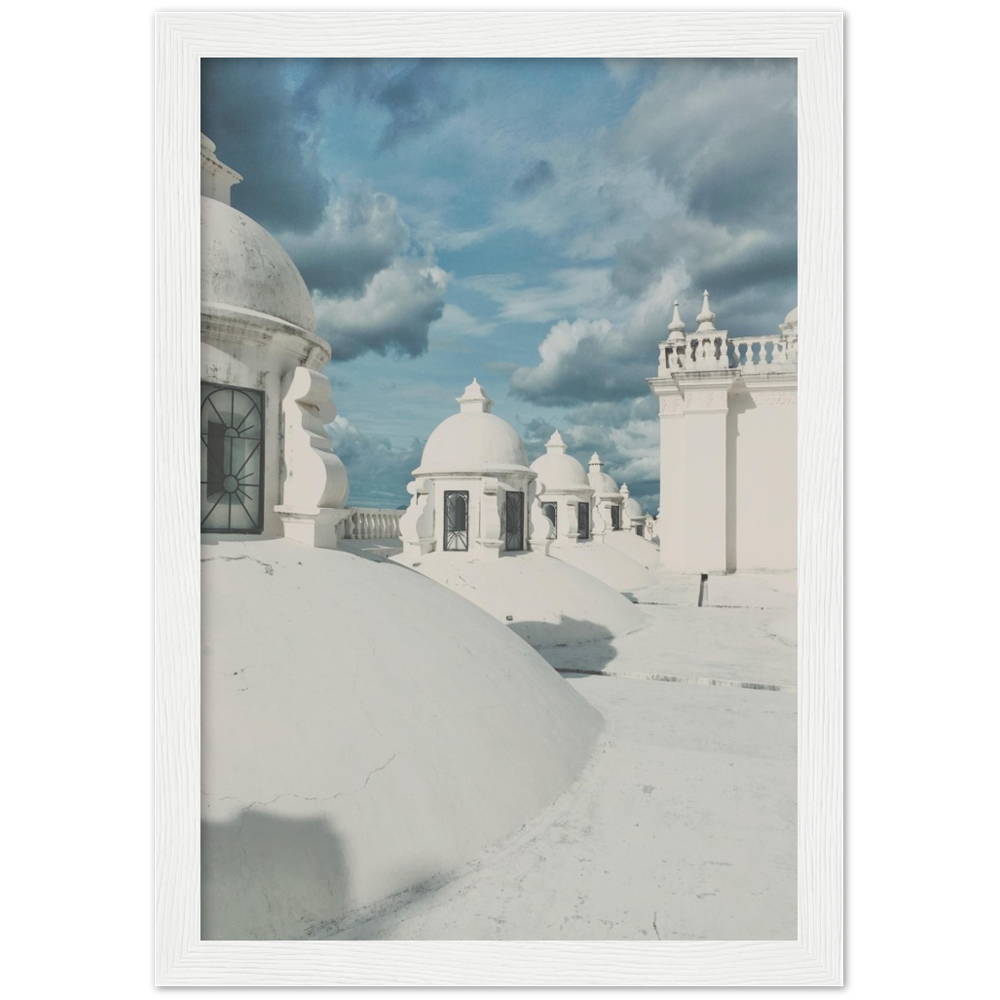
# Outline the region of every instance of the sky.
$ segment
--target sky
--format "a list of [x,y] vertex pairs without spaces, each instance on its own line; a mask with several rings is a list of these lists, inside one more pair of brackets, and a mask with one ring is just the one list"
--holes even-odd
[[290,254],[311,290],[319,334],[331,344],[330,378],[339,415],[328,430],[350,476],[352,505],[396,508],[408,503],[407,486],[429,433],[458,408],[455,399],[476,376],[496,403],[492,410],[519,430],[532,461],[556,427],[583,465],[597,449],[608,473],[652,514],[658,509],[659,471],[657,404],[644,379],[656,374],[657,352],[677,298],[690,333],[707,287],[718,327],[735,336],[771,334],[797,301],[796,60],[208,59],[202,61],[202,131],[216,143],[218,157],[245,177],[232,191],[232,204],[270,230]]

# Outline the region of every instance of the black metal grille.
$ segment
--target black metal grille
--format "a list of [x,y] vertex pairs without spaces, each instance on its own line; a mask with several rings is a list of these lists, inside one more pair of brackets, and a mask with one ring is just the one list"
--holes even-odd
[[557,527],[557,505],[553,502],[546,502],[542,504],[542,509],[544,514],[552,523],[553,527]]
[[590,536],[590,507],[589,503],[578,503],[578,537],[582,539],[588,539]]
[[201,531],[216,533],[261,533],[263,519],[263,420],[264,398],[262,391],[201,383]]
[[468,551],[468,515],[469,491],[444,491],[444,551]]
[[644,533],[642,525],[636,525],[634,528],[635,533],[639,536],[642,537]]
[[621,512],[619,506],[616,505],[611,507],[612,531],[618,531],[621,527]]
[[521,551],[524,547],[524,492],[505,492],[504,519],[505,547],[507,551]]

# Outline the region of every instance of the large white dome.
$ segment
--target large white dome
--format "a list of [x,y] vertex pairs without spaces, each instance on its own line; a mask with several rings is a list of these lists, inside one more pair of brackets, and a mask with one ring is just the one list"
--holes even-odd
[[202,936],[210,940],[321,938],[368,909],[471,861],[487,846],[513,833],[569,787],[590,755],[602,723],[601,716],[524,641],[467,599],[397,564],[372,562],[346,552],[311,548],[282,539],[212,544],[202,549],[204,608],[202,636]]
[[525,469],[528,465],[526,453],[520,437],[510,424],[491,413],[461,412],[446,419],[432,432],[425,446],[420,466],[413,474],[462,473],[484,473]]
[[202,196],[201,201],[201,260],[202,308],[254,313],[277,318],[314,335],[316,327],[314,311],[307,286],[288,254],[266,230],[245,214],[220,201]]

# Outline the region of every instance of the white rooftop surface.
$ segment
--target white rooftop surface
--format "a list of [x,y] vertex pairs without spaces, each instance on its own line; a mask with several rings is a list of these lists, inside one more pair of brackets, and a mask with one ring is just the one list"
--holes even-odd
[[414,569],[461,595],[488,612],[534,646],[597,643],[644,628],[651,621],[640,608],[604,582],[562,561],[531,552],[509,555],[490,560],[467,560],[446,552],[436,552],[421,557],[412,563]]
[[[630,593],[642,588],[653,586],[657,583],[657,577],[624,551],[606,543],[592,542],[572,543],[555,542],[550,549],[550,555],[588,573],[620,592]],[[608,534],[621,534],[612,532]]]
[[796,938],[796,734],[795,611],[774,606],[794,596],[794,573],[709,579],[733,602],[739,593],[747,607],[697,607],[699,577],[668,578],[661,573],[661,589],[687,602],[644,608],[653,620],[647,629],[608,641],[541,650],[561,670],[598,665],[607,676],[564,674],[567,682],[605,716],[605,726],[597,751],[576,783],[547,810],[458,870],[426,882],[393,902],[317,928],[317,936],[350,939],[662,940],[776,940]]
[[661,564],[659,548],[656,544],[638,536],[632,531],[622,530],[615,532],[610,532],[605,535],[605,545],[609,545],[627,555],[648,569],[659,569]]

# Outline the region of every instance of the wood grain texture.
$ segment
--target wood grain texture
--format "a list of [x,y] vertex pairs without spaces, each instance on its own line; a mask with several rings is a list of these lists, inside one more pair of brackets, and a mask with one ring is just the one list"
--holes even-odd
[[[519,986],[628,985],[835,985],[842,982],[843,733],[843,25],[840,13],[725,13],[597,12],[291,13],[160,13],[156,17],[155,98],[155,613],[155,981],[162,985],[498,985]],[[799,938],[793,942],[201,942],[199,926],[200,618],[198,507],[199,259],[199,60],[204,56],[395,56],[664,57],[751,56],[796,57],[799,61],[799,309],[804,331],[799,360]]]

